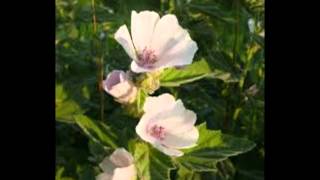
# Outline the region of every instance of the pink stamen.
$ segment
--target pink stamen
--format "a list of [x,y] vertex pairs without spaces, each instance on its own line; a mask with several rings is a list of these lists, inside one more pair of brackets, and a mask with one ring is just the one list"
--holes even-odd
[[152,68],[154,64],[157,60],[156,58],[157,58],[154,52],[155,51],[151,49],[147,49],[147,47],[145,47],[142,52],[143,53],[138,53],[138,62],[137,62],[139,66],[141,66],[145,68]]
[[165,133],[164,129],[165,130],[162,126],[154,125],[150,130],[150,135],[155,138],[159,140],[163,140],[165,137]]

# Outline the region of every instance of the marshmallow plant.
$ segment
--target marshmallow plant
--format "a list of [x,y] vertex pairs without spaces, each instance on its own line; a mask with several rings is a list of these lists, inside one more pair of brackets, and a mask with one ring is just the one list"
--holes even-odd
[[[127,134],[117,135],[108,128],[106,124],[102,126],[96,124],[87,117],[81,116],[75,117],[76,121],[90,138],[107,148],[115,149],[113,153],[105,158],[100,164],[101,172],[95,179],[100,180],[133,180],[137,178],[145,180],[160,179],[170,179],[170,170],[177,169],[178,173],[205,171],[216,171],[218,162],[250,150],[256,145],[251,141],[222,134],[220,131],[208,130],[205,123],[200,123],[195,112],[184,105],[183,99],[179,99],[168,93],[157,95],[151,95],[162,86],[177,87],[212,75],[210,67],[204,60],[192,63],[195,54],[198,49],[196,42],[192,40],[188,32],[180,26],[175,15],[168,14],[161,17],[155,12],[151,11],[131,12],[131,34],[126,25],[122,25],[115,33],[114,38],[124,49],[132,61],[130,66],[131,72],[125,72],[121,70],[112,70],[103,82],[103,89],[118,102],[125,105],[133,110],[136,104],[140,113],[135,113],[135,117],[138,121],[134,127],[128,127],[136,135],[125,144],[120,139],[125,138]],[[117,148],[124,145],[128,148],[129,152],[122,148]],[[120,121],[118,118],[110,121]]]

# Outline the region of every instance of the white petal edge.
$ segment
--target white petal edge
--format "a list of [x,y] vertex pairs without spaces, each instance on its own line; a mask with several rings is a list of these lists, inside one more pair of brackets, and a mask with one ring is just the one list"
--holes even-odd
[[149,46],[151,42],[152,36],[154,32],[155,27],[160,18],[158,14],[156,12],[152,11],[142,11],[138,13],[136,11],[132,11],[131,14],[131,33],[133,42],[135,47],[138,52],[143,50],[144,48]]
[[180,26],[177,19],[175,15],[169,14],[162,17],[161,18],[158,22],[154,30],[154,34],[153,35],[151,44],[151,48],[156,51],[157,54],[161,53],[163,49],[169,40],[173,38],[175,34],[181,32],[181,30],[184,30]]
[[199,132],[197,128],[195,127],[191,127],[193,128],[188,131],[183,132],[185,133],[177,134],[169,134],[171,133],[166,134],[164,141],[163,139],[163,144],[171,148],[175,148],[179,149],[190,148],[196,146],[196,144],[199,138]]
[[173,108],[173,107],[176,103],[174,96],[168,93],[165,93],[158,96],[151,97],[147,97],[144,104],[143,109],[145,113],[155,113],[162,112],[167,109]]
[[152,71],[152,69],[146,69],[139,66],[138,65],[135,61],[132,61],[130,67],[133,72],[137,73],[141,73],[148,72]]
[[154,147],[156,148],[160,151],[169,156],[171,156],[178,157],[183,156],[184,153],[183,152],[176,149],[170,148],[157,143],[153,145],[155,146]]
[[159,59],[156,65],[160,70],[167,67],[176,66],[186,65],[191,64],[195,53],[198,49],[197,44],[191,38],[188,32],[180,26],[177,19],[175,15],[168,14],[162,17],[159,21],[155,29],[155,30],[151,45],[156,51],[157,56]]
[[165,55],[158,61],[161,62],[168,62],[166,63],[160,64],[160,68],[158,69],[163,69],[168,67],[179,66],[188,65],[192,63],[193,59],[195,54],[198,49],[197,45],[194,41],[190,40],[186,40],[186,41],[181,42],[173,48],[164,53]]
[[137,175],[136,170],[134,165],[130,165],[130,166],[122,168],[119,168],[115,169],[114,174],[112,180],[135,180]]
[[193,111],[185,109],[185,108],[181,100],[178,100],[175,104],[173,108],[169,110],[162,113],[160,113],[156,116],[154,118],[154,124],[156,124],[165,128],[165,131],[171,134],[178,134],[183,133],[191,129],[194,125],[196,121],[197,117],[195,113]]
[[122,97],[124,95],[128,94],[132,89],[134,85],[127,81],[128,82],[123,82],[116,85],[110,90],[108,92],[116,98]]
[[115,40],[123,47],[126,52],[130,57],[131,59],[136,60],[137,60],[137,57],[135,49],[129,33],[128,29],[126,25],[122,25],[117,31],[114,36]]

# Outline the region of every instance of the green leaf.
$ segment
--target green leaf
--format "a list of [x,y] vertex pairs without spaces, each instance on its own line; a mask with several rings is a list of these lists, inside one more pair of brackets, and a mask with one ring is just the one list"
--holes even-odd
[[58,168],[58,170],[56,172],[55,178],[56,180],[60,180],[64,171],[64,167],[62,167]]
[[170,180],[170,170],[175,168],[170,158],[157,150],[153,148],[149,145],[145,143],[141,142],[137,142],[135,145],[134,150],[134,156],[135,162],[138,172],[139,179],[144,180]]
[[225,160],[229,157],[238,155],[249,151],[255,147],[255,143],[246,139],[242,138],[234,137],[230,135],[226,135],[221,133],[221,131],[208,130],[205,123],[198,126],[200,136],[197,143],[198,145],[193,148],[188,149],[184,150],[185,155],[176,159],[179,164],[184,167],[192,171],[215,171],[217,170],[216,166],[217,162]]
[[139,88],[136,102],[137,106],[138,113],[144,112],[143,111],[143,107],[145,100],[146,99],[148,95],[147,94],[143,89]]
[[109,127],[102,123],[93,121],[93,120],[88,117],[84,115],[76,115],[75,117],[74,115],[77,124],[78,124],[87,136],[92,140],[104,146],[115,148],[117,148],[117,144],[116,143],[118,139],[117,137]]
[[200,12],[213,18],[216,20],[218,20],[222,21],[226,23],[230,23],[232,24],[236,23],[236,20],[233,16],[232,18],[232,14],[227,11],[221,6],[217,3],[207,4],[209,3],[203,4],[205,3],[192,3],[188,5],[190,8],[192,10],[196,12]]
[[218,79],[222,80],[227,83],[238,82],[239,80],[240,79],[232,74],[232,73],[224,71],[219,69],[216,69],[212,71],[212,73],[207,76],[207,77],[215,79]]
[[179,86],[183,84],[190,83],[203,78],[209,78],[218,79],[222,80],[227,83],[236,82],[238,81],[238,78],[230,72],[227,72],[223,70],[219,69],[212,68],[212,67],[205,59],[201,59],[203,60],[197,61],[181,69],[174,68],[170,68],[166,69],[161,73],[160,78],[160,86],[169,87],[174,87]]
[[56,180],[75,180],[73,178],[69,177],[62,177],[63,174],[65,169],[64,167],[59,167],[56,172],[55,179]]
[[74,120],[73,115],[80,114],[84,112],[76,102],[71,99],[68,99],[68,97],[62,85],[60,84],[56,84],[56,86],[55,93],[56,97],[55,101],[56,105],[55,111],[56,119],[57,120],[61,122],[70,123],[74,123]]
[[161,74],[160,77],[160,85],[169,87],[172,86],[179,86],[182,84],[189,83],[203,78],[207,76],[211,73],[211,70],[209,65],[205,60],[201,60],[196,62],[195,62],[182,69],[172,68],[165,69]]
[[177,172],[177,180],[201,180],[201,175],[199,173],[192,171],[191,171],[187,169],[182,166],[182,168],[181,166]]
[[60,84],[56,84],[55,89],[55,100],[57,104],[63,102],[67,97],[66,93],[65,92],[62,85]]
[[56,105],[56,109],[55,107],[56,116],[56,120],[60,121],[61,122],[70,123],[74,123],[74,115],[83,113],[79,105],[72,100],[68,100]]

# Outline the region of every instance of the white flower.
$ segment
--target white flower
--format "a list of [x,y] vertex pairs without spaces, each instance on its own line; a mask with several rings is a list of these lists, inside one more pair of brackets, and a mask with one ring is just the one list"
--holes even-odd
[[189,33],[179,25],[178,21],[175,15],[169,14],[164,16],[160,19],[159,15],[155,12],[151,11],[142,11],[139,13],[132,11],[131,16],[131,37],[126,25],[122,25],[115,34],[115,38],[118,43],[120,43],[132,60],[131,66],[131,70],[137,73],[148,72],[169,67],[186,65],[191,64],[195,53],[198,48],[196,43],[190,37]]
[[189,148],[195,146],[198,139],[199,135],[198,129],[194,126],[197,118],[195,112],[185,109],[185,108],[181,100],[176,101],[172,95],[168,94],[163,94],[157,97],[148,97],[146,100],[143,108],[145,113],[144,114],[136,127],[136,133],[144,140],[152,144],[153,146],[169,156],[182,156],[183,152],[177,149]]
[[96,177],[96,180],[135,180],[136,178],[136,170],[133,162],[134,162],[132,155],[123,148],[119,148],[114,151],[110,157],[106,157],[99,165],[103,172]]
[[131,103],[135,100],[137,93],[137,89],[134,85],[130,80],[129,76],[125,72],[117,70],[115,70],[108,74],[106,80],[103,81],[103,87],[105,91],[114,97],[115,97],[118,102],[123,103]]

